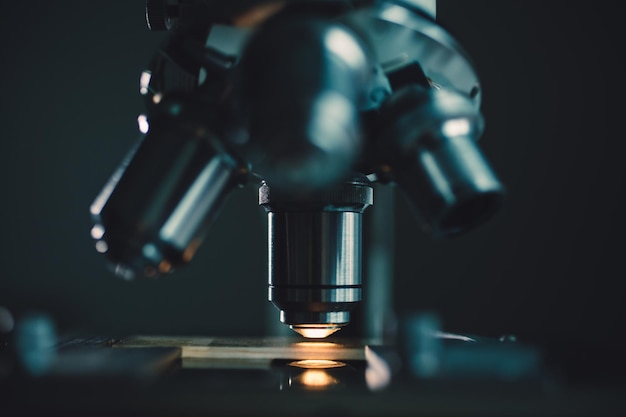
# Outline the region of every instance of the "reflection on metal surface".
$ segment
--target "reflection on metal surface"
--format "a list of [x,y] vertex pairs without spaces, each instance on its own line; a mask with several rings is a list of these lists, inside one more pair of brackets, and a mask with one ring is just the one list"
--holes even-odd
[[108,246],[106,242],[102,240],[100,240],[96,242],[95,247],[97,252],[100,253],[106,253],[108,249]]
[[341,329],[341,326],[331,325],[318,325],[312,324],[310,325],[291,325],[290,328],[304,337],[314,339],[322,339],[327,337]]
[[319,369],[309,369],[290,380],[290,385],[297,384],[302,386],[307,389],[314,390],[322,390],[338,384],[340,382],[327,372]]
[[169,273],[172,269],[172,264],[166,260],[164,260],[159,263],[159,268],[158,266],[159,272],[164,273],[162,274]]
[[458,340],[468,342],[475,342],[477,341],[473,338],[467,336],[450,333],[440,331],[436,331],[433,336],[442,339]]
[[306,360],[302,360],[290,362],[288,365],[290,366],[308,369],[321,369],[338,368],[343,367],[346,365],[344,362],[331,360],[315,359],[308,359]]
[[164,241],[183,251],[196,238],[197,232],[206,221],[206,213],[211,211],[212,207],[218,206],[224,196],[224,190],[228,188],[232,175],[232,167],[219,157],[213,157],[206,165],[190,185],[187,191],[180,200],[163,225],[159,232],[159,237]]
[[367,367],[365,371],[365,377],[368,388],[373,391],[381,390],[387,387],[391,381],[392,373],[389,365],[368,346],[365,346],[365,355],[367,363]]
[[[414,12],[405,7],[389,2],[380,2],[377,7],[360,9],[352,14],[353,22],[365,29],[373,41],[373,46],[377,57],[385,66],[406,61],[412,61],[419,62],[427,76],[435,81],[438,85],[468,94],[475,88],[480,87],[480,82],[471,62],[467,55],[457,42],[450,34],[431,19]],[[480,89],[473,99],[478,108],[481,98]]]
[[97,240],[102,238],[104,234],[105,231],[102,225],[97,224],[93,226],[93,227],[91,230],[91,234],[92,238]]
[[149,71],[143,71],[140,77],[140,94],[144,95],[148,94],[149,90],[149,86],[152,75],[153,74]]
[[352,66],[356,68],[363,66],[368,65],[368,57],[356,38],[348,31],[339,27],[330,27],[325,35],[325,44],[329,51],[335,54]]
[[149,123],[146,114],[142,114],[137,117],[138,127],[139,131],[143,134],[146,134],[149,130]]
[[472,126],[470,122],[467,118],[458,118],[449,120],[443,123],[441,128],[444,135],[449,136],[453,136],[466,135],[471,134],[472,130]]

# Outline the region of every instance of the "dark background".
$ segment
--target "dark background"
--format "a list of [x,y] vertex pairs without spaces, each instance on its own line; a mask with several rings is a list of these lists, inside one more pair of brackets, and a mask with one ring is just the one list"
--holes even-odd
[[[506,204],[493,220],[474,232],[450,241],[435,242],[421,232],[402,196],[397,194],[395,215],[396,233],[394,301],[399,314],[432,309],[440,314],[447,330],[492,336],[507,333],[543,346],[615,345],[624,330],[624,252],[626,167],[623,24],[614,2],[530,1],[438,1],[438,20],[456,37],[474,60],[482,81],[486,130],[480,145],[509,190]],[[88,206],[139,135],[135,118],[145,109],[137,88],[139,75],[165,35],[146,29],[143,0],[106,2],[98,5],[83,1],[0,2],[0,206],[1,236],[0,303],[19,315],[34,310],[51,313],[61,330],[98,334],[161,333],[263,336],[278,313],[266,302],[266,216],[256,203],[256,189],[248,188],[234,192],[191,265],[164,280],[127,283],[117,279],[105,268],[104,260],[93,247]]]

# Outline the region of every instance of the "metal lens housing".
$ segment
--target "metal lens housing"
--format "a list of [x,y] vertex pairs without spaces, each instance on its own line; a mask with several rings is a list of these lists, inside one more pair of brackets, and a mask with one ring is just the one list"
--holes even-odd
[[188,107],[184,100],[171,98],[161,102],[162,112],[152,120],[150,130],[113,175],[91,206],[91,214],[96,224],[92,230],[92,236],[96,241],[97,250],[106,255],[117,275],[126,279],[142,276],[152,277],[169,272],[191,260],[230,191],[238,185],[242,175],[240,166],[203,125],[194,122],[193,114],[187,114]]
[[378,133],[380,152],[387,155],[393,178],[401,187],[408,198],[424,228],[436,238],[447,238],[462,234],[484,223],[500,208],[504,195],[504,188],[479,148],[476,142],[482,132],[483,122],[481,115],[470,98],[456,91],[435,89],[416,85],[406,87],[394,93],[381,111],[381,129]]
[[362,212],[373,203],[373,190],[366,178],[359,177],[327,190],[304,197],[274,192],[268,184],[263,184],[259,190],[259,204],[265,208],[268,214],[269,274],[269,299],[280,311],[280,320],[305,337],[322,338],[333,333],[350,322],[350,312],[361,299]]

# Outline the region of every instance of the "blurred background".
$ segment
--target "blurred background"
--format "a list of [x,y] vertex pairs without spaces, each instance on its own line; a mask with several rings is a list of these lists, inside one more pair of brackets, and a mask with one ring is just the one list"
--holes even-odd
[[[509,334],[541,346],[613,346],[622,339],[625,297],[623,289],[626,218],[626,143],[624,135],[624,95],[623,30],[615,2],[438,0],[438,21],[454,35],[473,59],[483,83],[483,111],[487,126],[480,145],[509,191],[504,208],[489,223],[467,235],[447,241],[434,241],[423,234],[398,189],[392,218],[395,226],[393,304],[398,314],[428,310],[438,312],[446,330],[489,336]],[[147,334],[265,335],[278,319],[278,311],[267,302],[266,215],[257,203],[255,186],[234,191],[191,265],[162,280],[125,282],[114,277],[92,245],[89,205],[138,137],[137,116],[145,109],[138,90],[139,76],[165,35],[147,30],[142,0],[95,3],[81,1],[0,3],[0,170],[1,204],[0,303],[18,316],[34,310],[50,313],[62,332],[116,335]]]

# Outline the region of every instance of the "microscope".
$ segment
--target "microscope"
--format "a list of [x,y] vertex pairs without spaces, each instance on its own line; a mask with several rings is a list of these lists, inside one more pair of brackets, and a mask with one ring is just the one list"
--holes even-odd
[[350,323],[352,309],[362,300],[363,212],[374,203],[374,184],[397,186],[406,195],[422,229],[434,239],[449,239],[472,230],[487,221],[500,208],[505,190],[477,144],[482,133],[481,84],[470,59],[453,37],[434,20],[434,2],[413,0],[245,0],[230,2],[219,0],[147,0],[146,19],[151,30],[169,31],[166,39],[140,77],[140,94],[145,97],[146,113],[138,118],[143,135],[89,207],[94,223],[91,232],[97,251],[104,254],[114,273],[125,280],[169,274],[192,260],[229,194],[248,184],[258,185],[258,204],[267,212],[269,256],[268,263],[269,300],[279,309],[280,321],[306,338],[325,338]]

